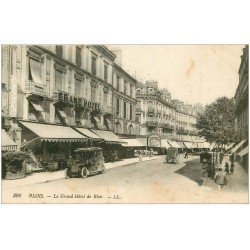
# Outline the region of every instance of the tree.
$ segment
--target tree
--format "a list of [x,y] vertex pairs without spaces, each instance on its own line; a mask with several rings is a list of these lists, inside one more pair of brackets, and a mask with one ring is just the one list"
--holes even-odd
[[196,126],[199,132],[199,135],[204,137],[207,141],[211,143],[215,143],[218,145],[227,144],[233,141],[234,137],[234,131],[235,111],[235,107],[234,100],[226,97],[221,97],[211,104],[206,106],[204,112],[198,115],[197,122]]

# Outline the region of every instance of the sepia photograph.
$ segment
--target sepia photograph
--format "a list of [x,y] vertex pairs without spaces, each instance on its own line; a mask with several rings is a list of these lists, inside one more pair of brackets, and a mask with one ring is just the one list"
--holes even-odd
[[249,204],[248,167],[248,91],[249,46],[244,44],[196,44],[190,45],[124,44],[2,44],[1,49],[1,106],[2,114],[1,125],[1,183],[2,189],[1,202],[5,204],[62,204],[66,203],[85,204],[213,204]]

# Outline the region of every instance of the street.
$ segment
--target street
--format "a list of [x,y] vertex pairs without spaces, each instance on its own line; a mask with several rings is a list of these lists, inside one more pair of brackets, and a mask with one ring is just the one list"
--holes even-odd
[[200,163],[196,156],[192,156],[178,164],[166,164],[164,156],[154,160],[136,163],[109,169],[103,174],[99,174],[91,176],[86,179],[79,178],[65,179],[58,180],[40,184],[36,184],[23,187],[4,189],[4,182],[2,187],[5,191],[2,195],[3,202],[8,200],[12,203],[20,203],[24,202],[35,203],[228,203],[235,202],[244,203],[248,202],[248,195],[247,184],[237,192],[237,189],[230,189],[219,192],[214,184],[207,188],[203,186],[201,188],[197,182],[200,171]]

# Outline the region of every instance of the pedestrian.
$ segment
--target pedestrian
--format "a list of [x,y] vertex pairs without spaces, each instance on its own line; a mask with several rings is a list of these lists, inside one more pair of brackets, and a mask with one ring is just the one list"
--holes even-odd
[[227,185],[227,180],[226,175],[224,171],[222,171],[222,168],[218,168],[218,172],[215,174],[214,179],[215,182],[218,186],[218,190],[221,191],[223,187],[223,186]]
[[142,153],[143,152],[139,151],[139,160],[141,163],[142,159]]
[[219,157],[220,164],[222,164],[223,158],[224,156],[222,152],[220,152]]
[[229,174],[229,165],[227,161],[225,164],[225,170],[226,174]]
[[188,152],[186,150],[184,158],[188,158]]
[[230,169],[230,174],[233,175],[234,171],[234,166],[235,168],[234,162],[231,162]]

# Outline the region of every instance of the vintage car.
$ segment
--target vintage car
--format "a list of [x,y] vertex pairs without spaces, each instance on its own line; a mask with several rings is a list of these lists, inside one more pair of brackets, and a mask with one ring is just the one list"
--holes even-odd
[[74,151],[73,157],[69,158],[67,162],[67,168],[66,172],[68,177],[76,177],[81,176],[82,178],[86,178],[90,175],[98,172],[103,173],[105,172],[104,159],[102,151],[102,148],[94,147],[90,147],[88,148],[79,148]]
[[166,163],[171,163],[178,164],[179,160],[179,157],[178,148],[170,147],[172,148],[168,148],[167,151],[166,159]]

